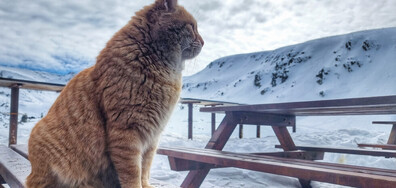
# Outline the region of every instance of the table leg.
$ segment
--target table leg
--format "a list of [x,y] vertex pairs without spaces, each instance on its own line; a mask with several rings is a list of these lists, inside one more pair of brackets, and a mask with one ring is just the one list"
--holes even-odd
[[297,150],[295,145],[287,129],[287,127],[272,126],[272,128],[276,135],[284,151],[290,151]]
[[[293,140],[289,132],[286,127],[272,126],[273,130],[275,133],[284,151],[290,151],[297,150],[297,149]],[[311,188],[311,186],[310,184],[311,180],[301,179],[299,179],[300,185],[301,183],[302,188]]]
[[393,124],[389,138],[387,143],[390,144],[396,144],[396,124]]
[[[208,143],[205,148],[208,149],[222,150],[229,139],[237,124],[234,120],[232,113],[226,113],[226,115],[221,123],[214,133],[212,137]],[[205,178],[209,172],[210,171],[210,167],[209,166],[199,170],[194,170],[190,171],[183,182],[181,186],[183,188],[198,188],[202,183]]]
[[242,139],[243,137],[243,124],[240,124],[239,127],[239,139]]

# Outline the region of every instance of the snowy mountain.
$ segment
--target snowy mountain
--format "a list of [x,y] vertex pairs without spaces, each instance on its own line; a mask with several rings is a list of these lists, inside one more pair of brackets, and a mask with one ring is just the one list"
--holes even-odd
[[326,99],[335,98],[357,97],[387,95],[396,94],[396,75],[396,28],[381,29],[365,31],[314,40],[300,44],[284,47],[276,50],[237,55],[221,58],[212,62],[202,71],[194,75],[184,78],[182,97],[213,99],[246,103],[259,103]]

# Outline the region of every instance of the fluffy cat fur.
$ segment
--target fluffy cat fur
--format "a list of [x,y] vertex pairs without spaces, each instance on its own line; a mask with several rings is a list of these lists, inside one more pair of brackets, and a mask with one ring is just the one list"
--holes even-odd
[[26,182],[28,188],[118,188],[149,188],[149,175],[152,159],[155,154],[159,136],[164,128],[173,109],[179,98],[181,87],[181,74],[185,60],[193,58],[199,54],[204,42],[197,30],[196,20],[182,7],[177,5],[177,0],[156,0],[154,4],[145,7],[137,13],[126,26],[116,33],[101,52],[94,66],[84,70],[77,75],[69,82],[44,118],[33,128],[29,141],[29,159],[32,165],[32,171]]

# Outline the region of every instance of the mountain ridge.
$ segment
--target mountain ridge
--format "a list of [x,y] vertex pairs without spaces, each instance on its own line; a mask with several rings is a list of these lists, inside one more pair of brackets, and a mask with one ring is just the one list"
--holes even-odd
[[213,99],[247,103],[283,102],[292,101],[356,97],[375,96],[396,94],[396,88],[393,84],[396,80],[394,75],[396,68],[396,28],[386,28],[382,29],[370,30],[312,40],[299,44],[283,47],[276,50],[233,55],[221,58],[212,62],[203,70],[192,76],[184,77],[182,97]]

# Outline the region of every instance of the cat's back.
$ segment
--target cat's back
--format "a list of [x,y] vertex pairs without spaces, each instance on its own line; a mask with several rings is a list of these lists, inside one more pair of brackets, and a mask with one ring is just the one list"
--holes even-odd
[[[67,85],[63,90],[45,117],[34,126],[29,141],[29,158],[33,164],[41,164],[51,166],[51,171],[61,171],[62,174],[70,174],[74,176],[69,178],[81,178],[88,175],[87,171],[100,169],[100,166],[107,164],[106,159],[103,155],[105,151],[105,138],[104,123],[98,107],[97,98],[94,92],[95,84],[92,80],[90,74],[93,68],[89,68],[76,75]],[[99,164],[92,164],[86,161],[95,161]],[[66,169],[73,172],[64,172]],[[45,166],[39,168],[47,168]]]

